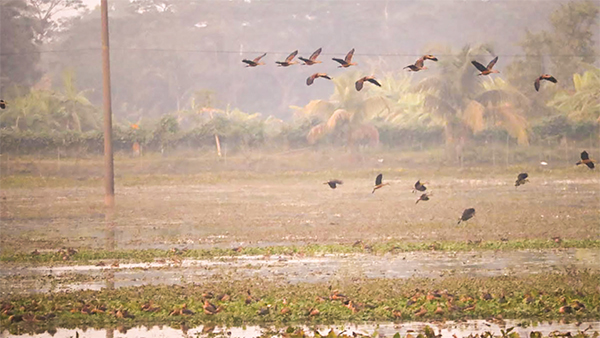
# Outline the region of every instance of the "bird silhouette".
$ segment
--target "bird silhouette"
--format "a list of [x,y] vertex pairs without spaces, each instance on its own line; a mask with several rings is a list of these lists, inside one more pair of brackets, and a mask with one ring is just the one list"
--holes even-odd
[[482,64],[474,60],[470,62],[481,72],[477,75],[488,75],[492,73],[499,73],[498,69],[497,71],[492,69],[498,60],[498,59],[497,55],[492,61],[491,60],[487,66],[487,67],[482,65]]
[[264,53],[264,54],[252,60],[244,59],[241,61],[247,64],[246,67],[255,67],[259,65],[263,65],[265,64],[259,61],[262,59],[265,55],[266,57],[266,53]]
[[534,85],[534,86],[537,92],[540,88],[540,84],[541,80],[546,80],[555,83],[557,83],[557,79],[552,76],[548,74],[543,74],[535,80]]
[[366,81],[370,82],[375,85],[379,87],[381,87],[381,84],[376,80],[375,80],[374,76],[366,76],[361,78],[355,82],[355,87],[357,91],[360,91],[363,87],[364,82]]
[[352,63],[352,58],[355,50],[353,47],[347,54],[343,60],[338,58],[333,58],[331,59],[341,64],[338,68],[346,68],[354,65],[358,65],[356,63]]
[[308,59],[301,57],[298,58],[304,62],[303,66],[304,65],[313,65],[322,62],[316,60],[317,58],[320,54],[322,50],[322,48],[320,48],[315,51],[315,53],[314,51]]

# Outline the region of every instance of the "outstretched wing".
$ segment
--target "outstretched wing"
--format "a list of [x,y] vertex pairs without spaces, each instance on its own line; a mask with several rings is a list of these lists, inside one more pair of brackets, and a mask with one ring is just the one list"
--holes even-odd
[[482,72],[487,70],[487,68],[480,63],[474,60],[470,62],[478,69],[478,70]]
[[545,74],[545,75],[542,76],[542,79],[547,80],[554,83],[557,83],[557,79],[550,75]]
[[498,60],[498,56],[497,56],[492,60],[491,60],[487,66],[487,69],[491,70],[494,66]]
[[581,158],[583,161],[588,160],[589,160],[589,156],[587,152],[585,151],[583,151],[580,156],[581,156]]
[[535,90],[538,91],[539,91],[540,85],[540,79],[542,78],[537,78],[534,83]]
[[368,78],[367,81],[368,81],[375,85],[379,87],[381,87],[381,85],[378,81],[373,78]]
[[424,65],[424,58],[422,58],[424,57],[420,58],[416,61],[414,65],[419,68],[422,68]]
[[345,61],[348,63],[350,63],[352,59],[353,55],[355,51],[355,49],[354,48],[350,50],[347,54],[345,58]]
[[294,57],[298,54],[298,50],[296,50],[290,54],[285,60],[286,63],[288,63],[292,61]]
[[347,62],[344,60],[337,58],[332,58],[332,60],[333,60],[341,64],[341,65],[345,65]]
[[358,80],[355,83],[355,87],[357,91],[360,91],[363,87],[365,79],[366,78],[362,78]]
[[520,173],[518,176],[518,180],[523,181],[521,180],[525,180],[528,176],[528,174],[526,173]]
[[315,74],[312,75],[307,78],[306,83],[308,86],[312,85],[314,81],[317,76],[316,72]]
[[381,185],[382,183],[382,174],[379,174],[376,178],[376,180],[375,185],[378,186],[376,185]]
[[266,53],[264,53],[264,54],[258,57],[253,60],[256,64],[257,63],[265,56],[266,56]]
[[317,49],[315,52],[313,52],[309,58],[310,60],[315,61],[316,59],[320,54],[322,50],[322,48]]
[[330,181],[330,182],[337,184],[341,184],[339,185],[343,184],[343,181],[335,179]]

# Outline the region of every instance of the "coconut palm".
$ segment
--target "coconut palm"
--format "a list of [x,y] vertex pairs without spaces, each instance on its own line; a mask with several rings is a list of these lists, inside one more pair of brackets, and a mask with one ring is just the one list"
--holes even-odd
[[570,93],[566,91],[559,92],[549,104],[550,105],[567,114],[571,118],[575,120],[595,122],[600,123],[600,68],[590,67],[591,68],[582,75],[578,74],[573,74],[573,82],[575,91]]
[[370,120],[385,111],[390,111],[390,102],[385,96],[381,95],[378,88],[373,87],[359,92],[354,89],[354,82],[362,76],[355,72],[350,72],[334,79],[335,89],[329,100],[313,100],[303,107],[291,107],[297,110],[297,114],[304,118],[316,118],[320,122],[312,128],[306,136],[309,143],[313,144],[327,135],[332,135],[340,142],[349,146],[353,146],[365,141],[372,145],[377,145],[379,141],[379,135],[377,130],[372,124]]
[[74,130],[80,132],[84,129],[96,129],[99,127],[97,110],[86,97],[89,90],[78,91],[75,82],[75,74],[73,70],[65,70],[62,75],[63,85],[63,92],[56,94],[61,104],[61,108],[52,112],[56,119],[64,123],[64,127],[69,130]]

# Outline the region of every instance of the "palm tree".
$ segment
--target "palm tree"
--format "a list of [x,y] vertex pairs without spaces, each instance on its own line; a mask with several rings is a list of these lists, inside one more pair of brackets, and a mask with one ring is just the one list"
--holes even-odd
[[75,72],[72,70],[65,70],[62,75],[63,85],[63,92],[56,94],[61,104],[60,109],[51,112],[56,118],[64,123],[64,128],[82,132],[82,126],[88,129],[98,129],[98,118],[97,111],[85,95],[90,91],[88,90],[79,91],[75,84]]
[[585,121],[600,123],[600,68],[590,66],[588,70],[583,75],[577,74],[573,74],[573,80],[575,91],[573,92],[564,91],[559,92],[549,104],[550,105],[565,113],[574,120]]
[[349,72],[344,75],[333,79],[335,87],[333,95],[327,100],[313,100],[303,107],[293,107],[302,118],[317,118],[320,123],[314,126],[306,136],[309,143],[313,144],[327,135],[332,135],[339,141],[348,146],[352,147],[363,141],[367,141],[371,145],[377,145],[379,141],[379,133],[371,122],[373,118],[385,111],[390,111],[390,101],[384,96],[379,94],[379,90],[370,86],[370,90],[356,91],[353,83],[362,76],[355,72]]

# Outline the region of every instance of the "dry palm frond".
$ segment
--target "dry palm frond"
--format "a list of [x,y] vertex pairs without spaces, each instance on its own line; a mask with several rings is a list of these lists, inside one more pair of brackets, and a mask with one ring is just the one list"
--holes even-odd
[[337,124],[343,121],[350,121],[350,120],[352,116],[349,112],[344,109],[337,109],[331,116],[328,120],[327,123],[327,127],[329,131],[334,130]]
[[320,124],[315,126],[308,132],[307,139],[310,145],[315,143],[325,135],[326,135],[328,131],[327,124],[323,123]]

